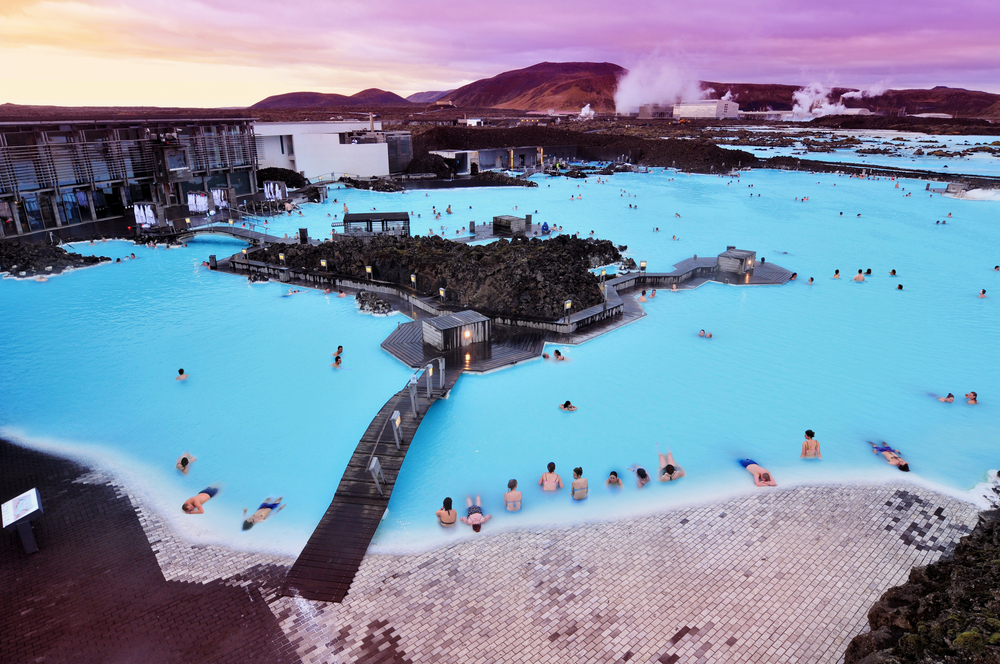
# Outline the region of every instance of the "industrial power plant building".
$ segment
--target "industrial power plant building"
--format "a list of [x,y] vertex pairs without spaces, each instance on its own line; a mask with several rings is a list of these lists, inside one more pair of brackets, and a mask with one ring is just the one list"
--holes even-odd
[[673,118],[678,119],[739,119],[739,105],[732,101],[720,100],[701,100],[699,101],[682,101],[673,106]]

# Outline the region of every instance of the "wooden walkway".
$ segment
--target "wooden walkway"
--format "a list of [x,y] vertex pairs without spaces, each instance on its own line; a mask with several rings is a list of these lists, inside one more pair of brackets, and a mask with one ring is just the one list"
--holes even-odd
[[422,325],[419,321],[400,324],[382,343],[382,348],[411,368],[420,368],[436,357],[445,357],[447,367],[462,367],[466,372],[483,373],[542,356],[547,334],[540,331],[524,330],[494,325],[492,334],[493,340],[443,352],[423,343]]
[[[288,596],[298,596],[313,600],[339,602],[343,601],[387,507],[395,484],[411,442],[425,414],[432,404],[450,391],[463,371],[460,365],[446,365],[444,390],[439,388],[439,374],[436,369],[433,378],[424,373],[418,384],[417,417],[412,414],[408,387],[401,390],[387,401],[364,433],[342,477],[330,506],[285,578],[280,594]],[[380,493],[368,469],[372,456],[379,458],[384,480]],[[401,448],[396,450],[390,417],[397,409],[401,415]],[[427,398],[427,381],[433,380],[431,398]]]

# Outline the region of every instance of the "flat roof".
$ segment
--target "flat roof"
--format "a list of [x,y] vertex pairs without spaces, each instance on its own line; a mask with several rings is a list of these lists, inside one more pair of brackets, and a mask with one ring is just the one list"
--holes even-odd
[[358,221],[409,221],[409,212],[387,212],[381,213],[375,212],[373,213],[348,213],[343,215],[343,222],[348,223]]
[[459,311],[460,312],[423,319],[424,322],[440,330],[452,329],[462,325],[477,323],[489,320],[489,318],[479,313],[472,310]]

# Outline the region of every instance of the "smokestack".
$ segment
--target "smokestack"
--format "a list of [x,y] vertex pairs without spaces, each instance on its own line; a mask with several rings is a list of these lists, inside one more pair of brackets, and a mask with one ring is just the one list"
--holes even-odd
[[373,113],[369,111],[370,129],[372,131],[374,131],[374,126]]

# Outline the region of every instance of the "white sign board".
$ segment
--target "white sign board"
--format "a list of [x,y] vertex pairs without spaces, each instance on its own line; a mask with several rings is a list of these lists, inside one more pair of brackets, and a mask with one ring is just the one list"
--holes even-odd
[[0,513],[2,513],[2,522],[4,528],[24,517],[34,512],[38,511],[40,507],[38,490],[34,488],[0,505]]

